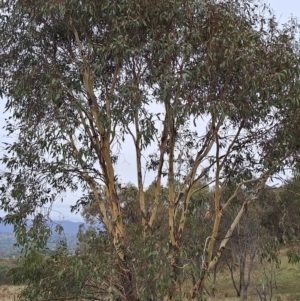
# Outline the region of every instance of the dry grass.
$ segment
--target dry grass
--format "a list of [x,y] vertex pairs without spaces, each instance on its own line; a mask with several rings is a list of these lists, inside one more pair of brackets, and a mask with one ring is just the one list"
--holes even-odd
[[[290,293],[292,294],[276,294],[272,297],[271,301],[300,301],[300,294],[294,294]],[[211,297],[207,298],[207,301],[241,301],[241,299],[236,297],[220,297],[210,298]],[[260,301],[260,299],[258,295],[256,296],[250,296],[245,300],[248,301]],[[267,298],[268,301],[271,299]]]
[[13,286],[4,285],[0,286],[0,300],[3,301],[17,301],[18,299],[18,295],[22,287],[17,286]]
[[[300,294],[287,294],[283,295],[279,294],[272,298],[272,301],[299,301],[300,299]],[[213,298],[208,298],[207,301],[241,301],[241,299],[236,297],[217,297]],[[261,299],[257,296],[251,296],[245,301],[258,301]],[[271,299],[267,298],[268,301]]]

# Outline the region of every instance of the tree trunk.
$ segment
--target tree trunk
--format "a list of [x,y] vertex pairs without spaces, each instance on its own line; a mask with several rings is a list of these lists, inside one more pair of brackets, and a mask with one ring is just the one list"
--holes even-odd
[[241,295],[243,296],[244,289],[245,285],[245,269],[246,261],[244,256],[242,254],[240,257],[240,280],[239,291],[237,297],[241,297]]
[[216,288],[216,284],[217,268],[218,264],[216,264],[214,268],[213,275],[213,285],[211,293],[214,298],[215,296]]
[[124,293],[124,301],[135,301],[137,300],[134,289],[132,275],[130,270],[128,267],[128,265],[125,260],[123,261],[119,260],[119,265],[121,277],[121,282],[123,287]]
[[171,277],[172,283],[170,287],[169,286],[168,299],[170,301],[174,301],[176,296],[176,286],[178,283],[178,278],[180,271],[178,267],[179,265],[179,258],[178,256],[179,250],[177,246],[170,246],[171,251],[172,255],[171,260]]
[[242,287],[241,296],[242,300],[246,300],[247,298],[247,293],[248,287],[249,286],[245,285]]

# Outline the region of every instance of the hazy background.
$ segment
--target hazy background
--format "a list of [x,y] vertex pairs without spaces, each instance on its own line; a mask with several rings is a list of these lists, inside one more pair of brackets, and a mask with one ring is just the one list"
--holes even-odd
[[[133,183],[137,182],[135,170],[136,170],[136,166],[134,153],[134,149],[132,143],[127,144],[129,145],[122,149],[120,157],[118,163],[116,172],[119,176],[122,183],[132,182]],[[270,0],[265,2],[270,4],[271,8],[273,9],[276,16],[279,24],[286,23],[291,16],[300,17],[300,0]],[[80,195],[80,191],[79,193],[74,195],[70,194],[66,195],[65,202],[63,203],[57,203],[53,208],[51,216],[54,219],[63,220],[82,221],[82,217],[78,214],[70,214],[70,205],[74,205],[76,201]],[[12,138],[7,138],[5,131],[3,128],[5,124],[5,118],[9,117],[9,112],[4,113],[5,99],[0,99],[0,110],[1,114],[0,123],[0,143],[1,149],[0,156],[2,151],[2,143],[6,141],[7,142],[12,140]],[[154,178],[146,177],[145,184],[146,186],[150,184],[153,179]],[[3,171],[4,167],[0,165],[0,170]],[[0,211],[0,216],[4,216],[4,213]]]

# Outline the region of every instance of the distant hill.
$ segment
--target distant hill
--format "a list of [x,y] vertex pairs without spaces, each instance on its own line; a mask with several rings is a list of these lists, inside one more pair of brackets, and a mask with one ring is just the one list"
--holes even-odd
[[64,220],[66,221],[52,221],[52,226],[54,231],[56,225],[60,225],[64,228],[64,232],[68,234],[71,234],[76,235],[78,233],[79,227],[81,224],[85,224],[81,222],[75,222]]
[[[49,223],[53,229],[54,230],[56,225],[60,225],[64,228],[64,232],[67,234],[69,234],[76,235],[78,232],[79,226],[84,223],[80,222],[75,222],[64,220],[62,221],[50,221]],[[5,225],[2,223],[0,223],[0,232],[5,233],[13,233],[14,228],[13,225]],[[30,226],[32,222],[30,221],[28,221],[28,225]]]
[[[86,228],[90,225],[82,222],[74,222],[66,220],[61,221],[53,220],[54,221],[49,221],[49,227],[50,225],[52,229],[54,232],[56,225],[61,225],[64,229],[64,233],[67,234],[73,235],[77,235],[79,229],[79,225],[84,224],[85,228]],[[14,227],[13,225],[4,225],[4,224],[0,222],[0,233],[13,233]],[[94,225],[92,226],[98,229],[104,230],[103,225],[99,224],[100,225]],[[33,223],[32,222],[30,219],[28,222],[28,226],[29,226]]]
[[13,225],[5,225],[1,223],[0,224],[0,232],[7,233],[13,233],[13,229],[14,229]]
[[[87,229],[90,225],[79,222],[74,222],[65,220],[63,221],[49,221],[48,223],[52,231],[52,234],[48,241],[47,246],[50,250],[55,250],[59,241],[63,240],[67,245],[67,247],[70,252],[74,252],[78,245],[78,240],[77,235],[80,225],[84,224],[84,228]],[[22,248],[15,248],[14,245],[16,243],[16,239],[13,232],[14,228],[13,225],[5,225],[2,223],[0,223],[0,257],[7,258],[11,258],[15,256],[19,256]],[[61,235],[55,233],[55,229],[56,225],[61,225],[64,229],[64,233]],[[103,227],[100,223],[99,225],[92,225],[94,227],[99,231],[104,231]],[[27,223],[29,227],[32,223],[30,219]]]

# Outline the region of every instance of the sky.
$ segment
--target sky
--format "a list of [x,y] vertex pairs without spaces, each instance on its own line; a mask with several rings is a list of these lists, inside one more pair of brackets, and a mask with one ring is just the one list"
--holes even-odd
[[[136,183],[136,175],[135,170],[136,166],[135,161],[134,150],[131,143],[131,146],[123,149],[118,164],[117,171],[123,183],[129,182]],[[269,3],[274,12],[277,17],[279,24],[285,23],[292,15],[300,19],[300,0],[270,0],[264,2]],[[75,194],[70,193],[66,195],[65,203],[59,203],[53,206],[53,211],[51,216],[53,219],[66,220],[78,221],[82,221],[80,214],[75,215],[70,213],[70,205],[74,204],[80,195],[80,191],[79,193]],[[5,118],[9,117],[9,113],[4,113],[5,99],[0,100],[0,112],[2,112],[2,118],[0,118],[0,144],[8,140],[6,136],[5,130],[2,128],[5,124]],[[145,182],[146,185],[150,183],[152,179],[148,177]],[[0,216],[3,216],[4,213],[0,211]],[[0,166],[0,171],[4,168]],[[1,151],[0,154],[1,157]]]

